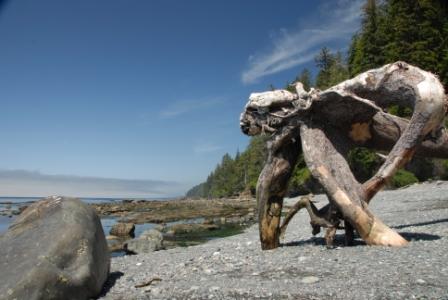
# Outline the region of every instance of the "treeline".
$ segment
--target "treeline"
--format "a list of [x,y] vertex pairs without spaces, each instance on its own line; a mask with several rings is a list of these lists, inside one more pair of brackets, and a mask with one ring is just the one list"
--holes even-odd
[[243,193],[254,195],[258,178],[263,167],[267,155],[266,144],[267,137],[263,136],[252,137],[245,151],[241,153],[237,152],[234,158],[227,154],[224,155],[220,164],[218,164],[214,171],[208,176],[206,181],[194,187],[187,192],[186,197],[215,198],[237,196]]
[[384,1],[368,0],[364,7],[364,15],[361,30],[353,36],[348,57],[348,63],[350,75],[355,75],[362,72],[394,61],[401,60],[437,74],[446,88],[448,84],[448,0],[392,0]]
[[[365,71],[389,63],[401,60],[437,74],[447,90],[448,86],[448,0],[387,0],[383,1],[367,0],[363,8],[363,17],[360,29],[353,37],[347,54],[340,51],[333,52],[327,47],[322,48],[314,59],[318,71],[314,80],[309,70],[303,69],[293,81],[301,81],[307,91],[312,85],[322,90]],[[188,197],[227,197],[247,193],[254,194],[257,180],[266,159],[265,137],[253,137],[245,151],[232,157],[228,154],[224,155],[222,161],[208,177],[206,181],[186,192]],[[448,161],[415,158],[392,179],[391,185],[397,187],[436,177],[448,180]],[[363,148],[355,148],[349,154],[348,161],[357,179],[362,182],[371,177],[382,163],[382,159],[373,151]],[[289,190],[290,196],[319,190],[319,185],[314,181],[301,156],[290,180]],[[404,117],[409,117],[412,112],[411,108],[406,107],[390,106],[387,112]],[[288,81],[284,88],[290,88]]]

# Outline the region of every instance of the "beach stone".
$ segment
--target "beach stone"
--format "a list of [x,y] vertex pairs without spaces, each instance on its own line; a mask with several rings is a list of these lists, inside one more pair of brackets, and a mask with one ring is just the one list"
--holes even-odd
[[99,218],[91,207],[77,199],[60,197],[49,197],[31,205],[13,222],[6,233],[0,237],[0,299],[88,299],[99,294],[109,274],[110,258],[105,237]]
[[319,281],[319,278],[314,276],[307,276],[302,278],[301,282],[305,284],[310,284],[315,283]]
[[170,232],[175,235],[180,234],[185,234],[204,231],[211,231],[219,229],[219,226],[214,224],[207,224],[201,223],[203,224],[176,224],[171,226],[167,228],[168,232]]
[[135,225],[132,223],[122,223],[120,222],[113,225],[110,231],[110,234],[116,236],[129,236],[134,237],[135,235]]
[[153,229],[149,229],[151,230],[144,231],[139,238],[128,241],[125,245],[125,251],[135,254],[148,253],[164,249],[163,244],[163,236],[160,231]]

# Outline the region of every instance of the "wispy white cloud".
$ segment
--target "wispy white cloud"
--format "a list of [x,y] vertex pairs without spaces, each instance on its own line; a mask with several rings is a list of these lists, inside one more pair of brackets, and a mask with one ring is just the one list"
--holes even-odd
[[224,103],[224,99],[221,97],[210,97],[212,98],[207,98],[196,100],[181,100],[172,102],[172,103],[158,114],[162,118],[171,118],[175,117],[189,113],[193,111],[201,110],[210,108]]
[[203,154],[217,151],[221,149],[222,149],[222,147],[211,143],[200,143],[195,146],[194,145],[193,151],[197,154]]
[[266,51],[249,56],[249,65],[242,73],[241,79],[243,83],[247,84],[256,82],[259,78],[279,72],[308,62],[313,60],[318,48],[323,46],[327,43],[338,41],[347,41],[357,29],[361,18],[361,10],[364,0],[341,0],[337,1],[329,1],[320,7],[317,14],[308,20],[308,23],[302,22],[302,25],[293,30],[282,29],[272,37],[272,46]]
[[180,195],[184,188],[179,183],[167,181],[153,180],[142,180],[90,177],[67,175],[49,175],[38,172],[22,170],[0,170],[0,196],[38,196],[61,195],[80,197],[159,197]]

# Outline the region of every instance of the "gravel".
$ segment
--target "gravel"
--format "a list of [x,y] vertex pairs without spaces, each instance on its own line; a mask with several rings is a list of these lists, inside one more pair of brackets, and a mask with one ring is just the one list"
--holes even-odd
[[[322,235],[312,237],[307,212],[300,211],[290,223],[283,246],[275,250],[261,251],[258,240],[258,229],[256,225],[249,228],[242,234],[212,241],[202,245],[156,252],[148,254],[113,258],[110,277],[103,295],[100,299],[448,299],[448,182],[434,182],[411,186],[402,190],[380,192],[372,201],[371,208],[374,213],[410,241],[408,246],[401,248],[375,247],[366,246],[359,238],[353,247],[343,247],[343,231],[338,231],[337,242],[341,246],[330,250],[326,249]],[[315,197],[320,207],[327,202],[323,195]],[[134,286],[153,280],[151,284],[140,288]],[[295,199],[287,199],[291,205]]]

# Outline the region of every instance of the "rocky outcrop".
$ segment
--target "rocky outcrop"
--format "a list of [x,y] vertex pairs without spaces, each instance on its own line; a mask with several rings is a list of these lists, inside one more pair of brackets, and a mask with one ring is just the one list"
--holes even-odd
[[164,249],[163,244],[163,236],[161,232],[154,229],[143,232],[139,238],[128,241],[125,245],[125,249],[128,253],[137,254],[144,253],[148,253]]
[[0,299],[88,299],[99,294],[109,273],[110,259],[106,241],[100,221],[94,210],[79,200],[74,198],[50,197],[31,205],[19,216],[0,239]]
[[110,234],[115,236],[124,237],[128,236],[133,237],[135,236],[134,231],[135,233],[135,225],[132,223],[120,223],[122,222],[114,224],[110,231]]
[[137,224],[150,223],[157,223],[159,224],[182,220],[189,220],[199,218],[215,218],[224,216],[227,217],[237,214],[242,215],[248,214],[251,209],[255,209],[256,205],[255,199],[248,200],[234,199],[202,199],[198,200],[180,199],[182,200],[158,201],[124,201],[120,202],[91,204],[100,216],[112,216],[120,218],[121,222],[125,222]]
[[187,224],[176,224],[171,226],[166,229],[168,235],[174,235],[185,234],[203,231],[210,231],[219,229],[219,226],[214,224],[200,224],[191,223]]

